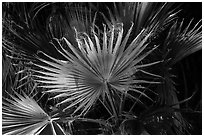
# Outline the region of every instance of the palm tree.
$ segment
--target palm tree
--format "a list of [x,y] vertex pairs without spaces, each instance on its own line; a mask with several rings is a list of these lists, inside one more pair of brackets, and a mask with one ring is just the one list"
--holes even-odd
[[[181,22],[177,15],[180,11],[172,7],[174,3],[115,3],[108,5],[106,9],[100,9],[101,5],[106,5],[103,3],[3,3],[3,47],[6,57],[10,59],[16,72],[15,76],[18,76],[16,85],[11,83],[11,90],[6,87],[3,90],[6,95],[3,105],[3,133],[8,134],[45,134],[51,129],[53,134],[74,134],[74,123],[77,121],[87,121],[98,124],[101,129],[101,134],[186,134],[188,125],[181,115],[181,110],[178,104],[188,101],[191,97],[183,101],[179,101],[176,94],[176,88],[174,84],[170,70],[174,65],[185,57],[201,49],[201,25],[199,21],[192,29],[192,21],[185,28],[183,19]],[[92,112],[97,112],[97,105],[104,109],[105,117],[89,118]],[[155,125],[162,130],[153,132],[155,129]],[[19,69],[19,64],[23,64],[21,69]],[[3,70],[7,76],[7,71]],[[19,123],[19,126],[14,126]]]

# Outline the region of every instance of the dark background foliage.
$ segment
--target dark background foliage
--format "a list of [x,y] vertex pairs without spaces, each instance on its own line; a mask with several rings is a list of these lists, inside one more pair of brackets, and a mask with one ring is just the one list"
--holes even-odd
[[[179,93],[177,94],[179,100],[183,100],[189,97],[195,92],[196,92],[192,99],[187,102],[183,104],[181,104],[181,108],[187,108],[194,111],[202,111],[202,51],[199,51],[185,58],[176,64],[175,65],[172,70],[171,73],[177,76],[173,79],[175,81],[176,85],[176,87]],[[189,3],[185,2],[187,3],[176,3],[174,7],[178,6],[182,11],[177,15],[181,18],[184,18],[186,22],[187,23],[193,18],[194,18],[194,23],[198,22],[202,17],[202,3],[195,2],[193,3]],[[193,128],[191,129],[190,133],[193,134],[202,134],[202,114],[198,113],[184,113],[183,116],[191,123]],[[36,20],[40,22],[40,26],[35,26],[39,28],[40,28],[41,32],[45,32],[46,28],[44,27],[46,22],[44,21],[44,17],[47,17],[53,10],[52,6],[48,6],[39,12],[42,12],[36,16]],[[103,109],[100,105],[95,107],[98,108],[93,110],[95,111],[89,113],[89,117],[93,118],[102,117],[106,117],[106,112],[101,109]],[[112,3],[84,3],[84,5],[88,5],[98,9],[100,11],[106,11],[106,5],[110,8],[113,6]],[[84,123],[76,122],[75,124],[77,128],[76,127],[76,131],[82,128],[86,127],[90,127],[90,131],[94,126],[88,123]],[[59,12],[63,13],[64,8],[56,8],[58,13]],[[64,2],[55,4],[59,7],[63,7]],[[55,55],[54,50],[55,49],[47,49],[54,55]],[[86,134],[84,130],[79,133],[79,132],[76,134]],[[27,3],[28,8],[29,10],[31,3]],[[28,50],[30,51],[34,51],[38,49],[33,48],[33,50]],[[97,134],[92,132],[88,134]],[[184,24],[185,27],[187,24]],[[14,11],[10,11],[8,12],[12,12]]]
[[[177,77],[175,79],[176,83],[178,83],[176,87],[179,92],[178,96],[179,100],[185,99],[185,98],[190,96],[191,95],[196,91],[196,93],[194,97],[190,100],[184,104],[181,104],[181,107],[184,107],[189,108],[193,110],[200,111],[202,110],[202,51],[199,51],[185,58],[175,65],[174,73]],[[195,22],[201,19],[202,17],[202,4],[197,2],[193,2],[195,3],[179,3],[177,4],[182,4],[181,7],[182,11],[179,15],[180,17],[185,19],[186,20],[191,20],[193,17],[195,20]],[[202,114],[187,114],[183,115],[185,117],[192,123],[193,127],[192,134],[202,134]]]

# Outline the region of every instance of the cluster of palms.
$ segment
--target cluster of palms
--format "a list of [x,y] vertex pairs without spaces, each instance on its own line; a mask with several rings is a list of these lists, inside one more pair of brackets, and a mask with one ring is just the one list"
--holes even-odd
[[196,24],[193,20],[184,27],[185,20],[178,18],[179,8],[175,8],[174,3],[62,3],[3,3],[3,58],[3,75],[2,79],[3,85],[3,96],[2,121],[3,134],[121,134],[188,134],[189,125],[182,115],[182,110],[179,105],[188,101],[191,97],[179,101],[177,97],[175,84],[172,78],[171,69],[178,62],[187,56],[201,49],[202,38],[201,29],[201,20]]

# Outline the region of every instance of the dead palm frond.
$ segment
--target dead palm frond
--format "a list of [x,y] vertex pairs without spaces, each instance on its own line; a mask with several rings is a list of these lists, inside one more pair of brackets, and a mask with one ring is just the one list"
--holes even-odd
[[42,134],[46,134],[44,133],[51,134],[55,134],[53,135],[60,134],[65,134],[63,130],[59,124],[54,121],[53,120],[38,104],[35,100],[29,97],[25,94],[21,95],[14,91],[15,95],[10,95],[10,99],[8,98],[3,98],[2,121],[3,119],[2,124],[3,134],[14,135],[23,135],[28,134],[26,135]]

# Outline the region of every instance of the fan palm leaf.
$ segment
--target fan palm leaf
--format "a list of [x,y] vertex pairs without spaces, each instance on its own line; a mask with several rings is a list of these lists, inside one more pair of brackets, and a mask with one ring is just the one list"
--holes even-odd
[[[64,6],[63,4],[55,3],[57,4],[52,4],[52,12],[48,18],[46,23],[48,33],[49,31],[51,35],[51,37],[58,38],[66,37],[72,43],[76,43],[75,36],[75,29],[80,32],[85,32],[89,34],[89,33],[91,29],[89,28],[94,24],[95,20],[95,12],[90,8],[89,7],[82,4],[76,3],[64,3]],[[62,10],[61,6],[62,7],[63,5],[64,9]]]
[[[179,102],[177,96],[177,90],[175,86],[175,83],[172,78],[175,77],[170,72],[171,68],[178,62],[180,61],[187,56],[201,49],[202,45],[202,40],[201,21],[199,21],[196,25],[192,27],[192,19],[186,28],[183,27],[184,20],[179,23],[177,20],[174,24],[170,29],[167,37],[166,38],[163,46],[162,49],[164,53],[163,55],[163,59],[165,60],[161,67],[163,71],[160,72],[163,74],[159,74],[164,77],[162,85],[158,85],[157,90],[159,94],[160,103],[168,105],[176,104]],[[176,122],[177,126],[180,127],[179,125],[185,125],[186,122],[183,119],[180,113],[176,112],[175,114],[176,118],[180,120],[180,123]],[[179,104],[174,106],[174,108],[180,108]]]
[[[21,53],[27,57],[29,57],[36,54],[38,50],[42,51],[50,55],[54,52],[54,55],[60,55],[55,53],[56,51],[49,43],[52,38],[60,38],[65,37],[71,42],[76,44],[75,36],[75,32],[74,28],[81,32],[81,31],[89,33],[90,28],[94,22],[95,17],[93,17],[95,14],[91,9],[85,6],[78,5],[74,3],[5,3],[3,6],[4,10],[3,23],[3,33],[4,31],[3,38],[4,48],[8,49],[14,54],[19,54]],[[49,16],[43,21],[39,18],[42,16]],[[55,56],[55,58],[63,58],[59,56]],[[47,8],[49,10],[44,10]],[[52,13],[47,13],[50,11]],[[34,60],[34,58],[31,59]]]
[[[162,90],[161,92],[165,91],[165,96],[164,94],[160,94],[163,99],[167,101],[166,103],[169,105],[172,105],[168,103],[174,103],[172,104],[179,102],[176,98],[176,89],[174,85],[175,84],[172,79],[173,76],[169,71],[174,64],[175,64],[187,56],[201,49],[202,45],[202,36],[200,20],[193,28],[191,24],[193,20],[191,20],[191,21],[186,28],[183,28],[183,25],[184,21],[180,22],[181,23],[175,22],[174,24],[170,29],[170,30],[162,48],[163,52],[164,52],[163,56],[164,62],[162,65],[163,70],[161,75],[164,77],[164,82],[165,84],[157,86],[161,89],[158,90]],[[172,101],[172,99],[176,99],[177,100]],[[192,29],[189,28],[192,27]],[[166,100],[169,99],[169,101]]]
[[128,29],[131,25],[132,21],[135,25],[133,31],[134,29],[134,36],[138,35],[140,31],[144,28],[151,30],[149,31],[155,30],[154,33],[153,37],[155,37],[160,32],[161,32],[166,29],[166,28],[172,21],[176,19],[176,16],[179,11],[175,12],[175,7],[173,10],[171,9],[174,3],[164,3],[144,2],[125,2],[121,3],[114,3],[114,7],[112,12],[108,7],[109,17],[109,18],[103,14],[105,20],[109,27],[111,28],[111,24],[123,23],[124,25],[124,30],[128,30]]
[[46,131],[45,130],[51,133],[52,134],[65,134],[63,130],[59,124],[54,121],[53,120],[38,104],[35,100],[29,97],[25,94],[21,95],[14,91],[14,92],[16,96],[12,95],[9,94],[11,98],[3,98],[2,119],[2,124],[3,134],[14,135],[21,135],[28,134],[26,135],[42,134]]
[[[107,97],[111,106],[113,114],[116,114],[116,110],[113,99],[114,95],[118,95],[125,94],[131,98],[136,98],[127,92],[131,90],[136,93],[141,94],[146,97],[149,98],[147,95],[139,90],[137,84],[142,83],[160,83],[153,81],[147,81],[134,78],[134,74],[136,73],[139,68],[143,67],[143,65],[138,65],[141,61],[153,51],[156,47],[144,53],[143,52],[147,46],[147,40],[152,33],[146,34],[144,29],[127,47],[127,41],[132,30],[133,24],[132,25],[125,37],[122,40],[123,34],[123,28],[121,27],[119,32],[115,34],[115,29],[114,25],[111,30],[107,30],[105,25],[104,27],[102,43],[99,38],[94,31],[92,33],[94,37],[93,41],[86,33],[77,37],[78,47],[74,46],[64,37],[61,42],[56,38],[52,43],[56,50],[65,57],[67,61],[58,60],[44,53],[42,53],[50,59],[48,60],[37,58],[42,62],[47,65],[41,65],[35,64],[40,68],[46,71],[41,71],[33,70],[36,72],[35,79],[39,82],[45,84],[41,86],[47,89],[46,93],[59,93],[53,97],[55,98],[62,97],[67,97],[57,105],[68,103],[68,105],[63,109],[66,110],[78,105],[77,109],[73,112],[76,112],[83,108],[82,113],[86,113],[99,97],[102,97],[102,101]],[[71,53],[66,51],[62,46],[63,42],[73,52]],[[106,36],[110,32],[110,37]],[[116,42],[112,41],[117,38]]]
[[[193,28],[191,22],[187,27],[183,29],[183,21],[179,22],[175,20],[177,12],[171,10],[173,3],[113,3],[113,10],[108,9],[108,17],[106,13],[102,13],[105,22],[101,23],[101,20],[96,24],[95,20],[101,18],[91,8],[77,3],[48,3],[20,4],[3,4],[4,8],[7,10],[3,15],[3,47],[6,51],[7,56],[13,61],[18,63],[23,61],[23,64],[30,64],[32,67],[23,66],[16,74],[19,76],[16,87],[20,92],[10,95],[10,98],[4,98],[3,107],[3,134],[45,134],[51,130],[53,134],[63,134],[63,131],[58,123],[41,108],[37,103],[43,95],[48,94],[48,98],[53,99],[57,108],[57,116],[65,117],[71,114],[82,116],[84,117],[95,104],[99,102],[103,105],[114,121],[112,127],[117,129],[120,123],[119,118],[123,112],[124,102],[131,100],[133,104],[129,112],[131,112],[138,102],[143,103],[143,99],[155,100],[156,99],[149,94],[146,85],[158,84],[156,91],[159,96],[159,103],[167,105],[178,104],[178,99],[176,93],[176,89],[170,72],[170,68],[185,57],[201,49],[201,26],[199,21]],[[154,67],[149,71],[145,68],[159,63],[161,71],[155,75]],[[161,42],[156,57],[160,56],[159,60],[153,56],[148,56],[156,49],[159,42]],[[23,88],[29,89],[34,87],[33,86],[41,90],[33,92],[29,90],[20,95]],[[43,92],[41,97],[36,101],[31,96]],[[163,40],[157,41],[163,33],[167,32],[163,30],[169,31]],[[174,115],[178,119],[182,117],[178,113],[173,112],[169,116]],[[142,75],[140,76],[141,73],[155,78],[150,80]],[[31,88],[28,82],[30,79],[35,80]],[[47,12],[42,12],[45,6]],[[46,17],[46,19],[41,19],[41,15]],[[8,74],[4,67],[5,76]],[[5,60],[5,64],[10,63]]]
[[43,8],[48,6],[52,4],[50,3],[33,3],[35,4],[29,3],[9,3],[4,5],[4,10],[8,15],[3,17],[3,21],[2,24],[4,33],[3,38],[2,40],[4,44],[4,48],[10,50],[12,54],[22,54],[30,58],[37,53],[38,50],[41,50],[49,54],[55,53],[55,52],[49,44],[49,42],[52,38],[46,30],[44,26],[40,20],[36,17]]
[[[184,20],[179,23],[178,21],[175,22],[170,29],[170,30],[166,39],[165,38],[164,46],[164,50],[167,54],[166,59],[172,58],[171,59],[169,62],[169,66],[171,66],[173,65],[185,57],[199,50],[201,50],[202,46],[202,33],[201,28],[202,30],[201,20],[194,25],[192,25],[193,19],[188,23],[188,26],[184,28],[183,29]],[[170,51],[167,51],[168,50]]]

